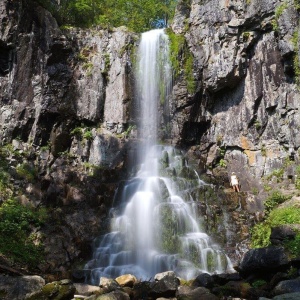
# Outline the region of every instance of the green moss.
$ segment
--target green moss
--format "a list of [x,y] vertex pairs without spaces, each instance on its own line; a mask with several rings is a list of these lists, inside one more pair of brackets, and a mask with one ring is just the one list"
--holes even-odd
[[160,222],[160,231],[161,237],[160,248],[166,253],[177,253],[181,252],[180,245],[178,238],[178,234],[180,234],[181,233],[177,231],[178,227],[178,221],[175,214],[170,206],[165,206],[161,207],[159,218]]

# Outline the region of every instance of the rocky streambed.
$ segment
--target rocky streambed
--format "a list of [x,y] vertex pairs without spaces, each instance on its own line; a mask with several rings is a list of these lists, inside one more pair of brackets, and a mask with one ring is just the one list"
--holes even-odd
[[202,299],[206,300],[229,299],[286,299],[295,300],[300,298],[300,259],[289,260],[282,246],[271,246],[264,248],[249,250],[236,268],[237,272],[229,274],[211,274],[204,273],[189,281],[178,278],[174,272],[170,271],[158,274],[146,281],[142,281],[130,274],[126,274],[113,279],[101,277],[98,286],[91,285],[75,280],[66,279],[45,284],[45,280],[38,276],[18,276],[0,275],[0,295],[3,300],[9,299],[44,300],[52,299],[59,300],[76,300],[80,299],[97,300],[123,300],[160,299],[195,300]]

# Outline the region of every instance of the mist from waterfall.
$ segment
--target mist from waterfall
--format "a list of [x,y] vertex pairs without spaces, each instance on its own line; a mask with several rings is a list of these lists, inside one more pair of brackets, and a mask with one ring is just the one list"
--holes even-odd
[[140,154],[143,158],[141,166],[135,177],[120,185],[116,194],[117,201],[120,205],[112,209],[111,231],[95,241],[93,259],[86,264],[87,276],[89,283],[98,284],[101,276],[114,278],[123,274],[134,274],[138,279],[149,280],[157,273],[170,270],[176,271],[177,275],[185,279],[192,279],[202,272],[213,273],[221,273],[233,269],[229,259],[217,245],[213,244],[209,236],[201,229],[199,213],[195,196],[204,183],[200,180],[196,171],[189,167],[181,152],[170,146],[157,145],[157,135],[159,123],[158,113],[161,100],[165,101],[171,87],[171,69],[168,57],[169,51],[168,38],[163,30],[153,30],[142,35],[138,53],[138,68],[136,73],[137,91],[140,112],[139,137],[141,141]]

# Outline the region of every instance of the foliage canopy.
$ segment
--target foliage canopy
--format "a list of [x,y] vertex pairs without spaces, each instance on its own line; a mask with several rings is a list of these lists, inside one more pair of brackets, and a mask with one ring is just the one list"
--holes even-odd
[[177,1],[175,0],[113,0],[60,0],[59,4],[55,4],[50,0],[35,0],[41,5],[52,12],[60,25],[78,26],[85,27],[89,27],[93,25],[99,25],[103,27],[117,27],[125,25],[131,30],[138,32],[142,32],[154,28],[165,27],[168,23],[169,20],[173,15]]

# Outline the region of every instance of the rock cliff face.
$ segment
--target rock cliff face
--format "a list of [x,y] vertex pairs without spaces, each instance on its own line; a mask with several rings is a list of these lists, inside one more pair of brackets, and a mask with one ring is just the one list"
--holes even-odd
[[[299,113],[298,109],[299,97],[299,43],[298,39],[299,25],[299,5],[297,1],[277,1],[269,0],[233,1],[229,0],[213,1],[205,1],[195,0],[188,6],[185,1],[180,1],[172,27],[175,33],[183,35],[194,58],[193,69],[197,86],[196,93],[182,95],[182,91],[179,87],[188,85],[180,79],[174,88],[174,127],[179,125],[181,134],[178,138],[180,143],[201,146],[190,148],[199,156],[203,156],[206,167],[217,165],[221,158],[227,162],[227,169],[239,171],[245,191],[258,184],[262,176],[270,174],[273,170],[284,166],[285,162],[299,159]],[[286,175],[294,175],[291,170]]]
[[[118,182],[130,171],[128,167],[135,157],[136,131],[133,125],[137,123],[134,102],[134,51],[139,37],[123,28],[111,30],[94,29],[90,30],[60,29],[51,14],[30,0],[15,1],[3,0],[0,4],[0,136],[1,145],[12,143],[14,151],[22,153],[21,157],[11,153],[9,159],[13,169],[25,159],[38,171],[38,179],[35,183],[15,182],[22,194],[20,198],[23,202],[38,205],[42,203],[50,207],[53,223],[45,229],[47,249],[47,264],[39,267],[43,273],[64,273],[74,261],[86,259],[91,253],[90,242],[99,232],[108,226],[105,222]],[[169,101],[165,105],[165,118],[168,122],[169,133],[168,138],[187,151],[187,155],[196,160],[202,172],[219,176],[226,186],[227,173],[233,170],[240,174],[243,192],[256,189],[259,195],[224,196],[222,201],[227,203],[231,218],[238,225],[230,226],[230,237],[224,243],[233,249],[239,243],[247,239],[249,232],[242,220],[254,222],[254,215],[233,212],[242,203],[243,211],[253,211],[261,209],[260,200],[263,195],[261,178],[277,169],[285,167],[285,176],[291,178],[295,175],[293,167],[287,167],[291,161],[299,161],[300,136],[299,87],[300,76],[299,27],[299,3],[295,0],[206,0],[182,1],[178,5],[172,29],[176,35],[184,36],[189,54],[193,59],[192,63],[193,90],[189,89],[189,81],[183,69],[178,72]],[[222,209],[204,199],[201,210],[215,220],[221,220]],[[223,231],[228,233],[224,222],[214,221]],[[240,231],[240,240],[236,242],[233,237],[236,231]],[[182,50],[178,58],[185,59]],[[208,229],[214,226],[207,220]]]

